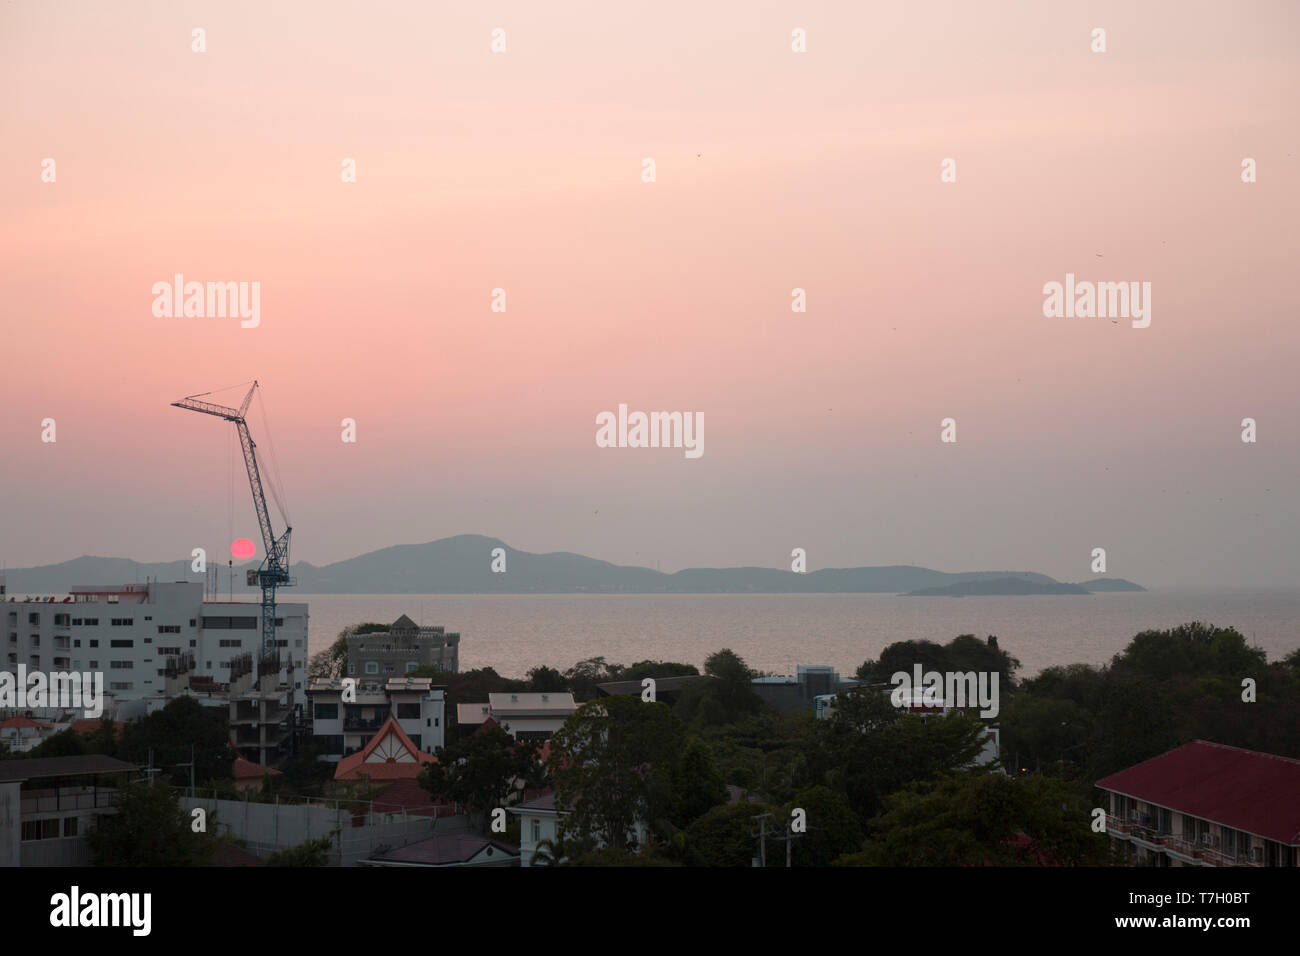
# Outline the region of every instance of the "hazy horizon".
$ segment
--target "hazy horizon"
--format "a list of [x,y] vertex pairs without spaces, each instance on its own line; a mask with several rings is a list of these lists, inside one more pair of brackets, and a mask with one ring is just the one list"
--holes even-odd
[[[511,1],[484,9],[360,3],[149,2],[100,6],[58,1],[0,8],[0,78],[13,93],[0,110],[7,149],[0,153],[0,298],[5,352],[0,562],[29,568],[87,555],[182,561],[197,546],[222,563],[234,538],[260,540],[233,426],[168,404],[255,377],[262,383],[273,443],[257,408],[248,419],[266,469],[277,459],[294,528],[292,559],[322,565],[392,545],[487,531],[522,551],[568,551],[643,568],[783,566],[803,547],[808,569],[909,564],[946,571],[1028,570],[1068,582],[1121,576],[1150,588],[1295,587],[1300,526],[1295,252],[1300,246],[1300,78],[1296,4],[918,3],[897,8],[665,3],[650,11],[575,1],[563,13]],[[1151,282],[1151,324],[1043,316],[1044,286],[1070,274],[1082,281]],[[703,414],[704,451],[596,447],[596,415],[619,407]],[[178,274],[197,282],[260,282],[260,325],[243,329],[238,318],[156,318],[153,286]],[[940,421],[956,419],[957,443],[940,442]],[[1245,417],[1258,421],[1258,442],[1240,441]],[[792,29],[806,29],[807,53],[791,52]],[[791,312],[792,289],[806,289],[807,312]],[[1089,50],[1095,27],[1106,29],[1107,52]],[[356,443],[341,442],[342,420],[356,420]],[[491,312],[493,289],[506,289],[507,311]],[[1108,553],[1104,575],[1089,568],[1096,547]],[[496,27],[506,30],[507,52],[490,52]],[[956,159],[956,182],[940,181],[944,159]],[[1246,157],[1257,162],[1258,182],[1241,181]],[[644,157],[656,160],[656,181],[642,182]],[[205,29],[205,52],[191,50],[192,29]],[[57,161],[56,181],[41,181],[45,158]]]

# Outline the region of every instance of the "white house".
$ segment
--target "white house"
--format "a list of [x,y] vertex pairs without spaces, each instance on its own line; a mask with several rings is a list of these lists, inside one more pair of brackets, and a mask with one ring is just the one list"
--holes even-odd
[[506,693],[489,693],[489,716],[505,728],[512,737],[519,739],[547,740],[563,725],[564,721],[579,708],[572,694],[567,692],[531,693]]

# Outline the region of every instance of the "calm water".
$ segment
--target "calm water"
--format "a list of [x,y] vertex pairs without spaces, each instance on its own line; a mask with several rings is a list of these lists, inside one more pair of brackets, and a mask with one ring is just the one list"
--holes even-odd
[[792,675],[796,664],[830,664],[846,675],[891,642],[912,639],[948,640],[960,633],[997,634],[1001,647],[1020,659],[1027,677],[1050,665],[1076,663],[1104,664],[1143,629],[1171,627],[1194,620],[1235,627],[1274,661],[1300,646],[1300,591],[1168,591],[1060,596],[907,598],[885,594],[767,595],[308,595],[285,593],[283,599],[310,603],[310,652],[326,648],[346,625],[367,621],[389,623],[404,613],[417,622],[461,632],[460,661],[462,669],[491,666],[504,676],[522,677],[528,669],[542,663],[563,670],[581,659],[598,655],[618,664],[653,659],[701,664],[708,653],[730,646],[754,669]]

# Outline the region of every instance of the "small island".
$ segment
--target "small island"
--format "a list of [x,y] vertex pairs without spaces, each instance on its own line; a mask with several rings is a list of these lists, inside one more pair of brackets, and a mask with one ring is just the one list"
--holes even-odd
[[946,596],[953,597],[970,596],[1079,595],[1105,591],[1146,591],[1143,587],[1127,580],[1114,578],[1099,579],[1081,584],[1074,584],[1009,576],[987,579],[959,581],[948,585],[929,587],[906,592],[903,596]]

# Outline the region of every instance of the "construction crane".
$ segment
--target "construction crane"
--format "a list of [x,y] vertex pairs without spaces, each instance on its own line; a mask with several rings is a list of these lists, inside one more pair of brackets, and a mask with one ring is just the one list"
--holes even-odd
[[261,607],[262,633],[261,655],[263,660],[278,654],[275,632],[277,588],[291,586],[295,583],[289,575],[289,547],[292,528],[288,526],[279,538],[274,535],[255,451],[256,446],[251,437],[245,416],[258,385],[255,381],[238,409],[198,400],[211,392],[186,397],[171,404],[176,407],[212,415],[235,423],[238,432],[264,546],[265,558],[260,568],[247,572],[247,583],[259,585],[262,593]]

